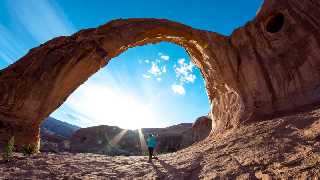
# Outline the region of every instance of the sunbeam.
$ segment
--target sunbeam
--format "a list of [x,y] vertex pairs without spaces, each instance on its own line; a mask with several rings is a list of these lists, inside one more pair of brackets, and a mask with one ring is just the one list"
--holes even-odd
[[138,129],[139,137],[140,144],[141,150],[142,152],[146,152],[147,151],[147,147],[145,139],[141,129]]
[[128,130],[127,129],[123,129],[123,131],[122,129],[120,133],[119,133],[111,139],[110,144],[112,146],[116,146],[122,138],[126,133]]

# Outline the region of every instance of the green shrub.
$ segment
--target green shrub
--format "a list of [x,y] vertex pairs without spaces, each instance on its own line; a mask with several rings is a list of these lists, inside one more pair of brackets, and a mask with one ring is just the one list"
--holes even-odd
[[36,153],[37,151],[37,145],[35,144],[29,144],[22,146],[22,151],[23,155],[28,156],[29,156]]
[[14,141],[14,136],[12,136],[6,145],[5,144],[3,155],[2,153],[3,160],[7,162],[11,160],[13,156],[14,147],[15,139]]

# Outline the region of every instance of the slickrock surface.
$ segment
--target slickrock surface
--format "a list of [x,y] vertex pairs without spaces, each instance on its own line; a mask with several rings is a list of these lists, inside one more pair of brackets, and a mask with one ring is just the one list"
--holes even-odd
[[98,179],[115,179],[119,178],[136,179],[217,179],[225,178],[234,179],[249,179],[286,178],[293,177],[303,179],[320,178],[320,109],[272,120],[258,122],[226,133],[222,136],[213,136],[190,147],[172,154],[160,155],[158,160],[153,160],[153,164],[147,163],[147,157],[140,156],[121,156],[111,157],[102,155],[88,154],[51,154],[43,153],[35,155],[29,158],[23,157],[16,158],[16,160],[7,164],[0,163],[0,172],[2,179],[23,179],[27,178],[46,179],[83,179],[87,178]]

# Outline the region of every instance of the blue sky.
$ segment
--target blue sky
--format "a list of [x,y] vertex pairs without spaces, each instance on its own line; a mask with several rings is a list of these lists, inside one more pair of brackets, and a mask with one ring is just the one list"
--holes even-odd
[[[183,122],[193,122],[196,118],[209,112],[209,105],[202,78],[199,71],[191,62],[183,48],[170,43],[160,43],[155,45],[149,45],[133,48],[111,60],[107,67],[103,68],[75,91],[60,108],[55,111],[51,116],[64,121],[84,127],[103,124],[119,126],[123,128],[156,127],[163,127]],[[116,18],[164,18],[183,23],[199,29],[209,30],[229,36],[233,30],[243,25],[254,17],[263,0],[238,1],[232,0],[203,0],[200,5],[198,0],[185,1],[181,0],[163,0],[159,1],[139,0],[128,0],[116,1],[94,0],[89,1],[83,0],[74,1],[70,0],[2,0],[0,4],[0,69],[5,68],[27,53],[28,50],[55,37],[63,35],[70,35],[84,28],[96,27]]]

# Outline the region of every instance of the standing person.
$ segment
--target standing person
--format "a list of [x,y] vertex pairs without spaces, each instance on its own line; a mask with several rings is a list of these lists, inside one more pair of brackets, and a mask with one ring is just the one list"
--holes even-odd
[[149,155],[149,161],[147,162],[151,162],[152,160],[153,152],[156,145],[157,144],[155,136],[153,134],[149,134],[147,139],[147,143]]

